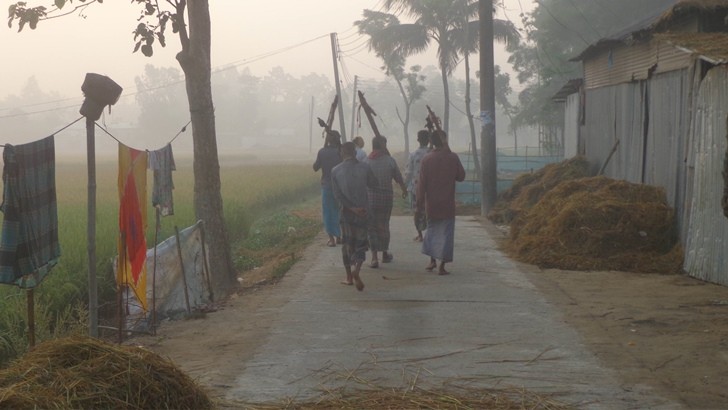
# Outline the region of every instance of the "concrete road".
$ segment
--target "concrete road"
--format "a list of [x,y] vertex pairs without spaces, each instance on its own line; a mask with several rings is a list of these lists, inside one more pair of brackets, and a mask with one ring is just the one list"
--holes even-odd
[[279,298],[269,334],[228,393],[227,400],[251,402],[279,401],[287,398],[306,399],[332,388],[401,387],[436,387],[451,386],[501,388],[520,387],[542,394],[552,394],[554,399],[585,409],[672,409],[681,407],[660,397],[644,385],[622,385],[616,375],[585,348],[577,332],[564,323],[558,310],[549,304],[515,263],[501,253],[487,230],[471,217],[458,217],[456,225],[455,261],[447,266],[452,275],[440,276],[423,269],[430,259],[420,253],[420,244],[412,241],[414,231],[410,217],[393,217],[391,222],[393,263],[380,264],[380,269],[362,268],[362,278],[366,286],[362,293],[339,283],[345,277],[339,248],[326,248],[323,240],[317,242],[308,253],[309,260],[298,264],[287,274],[273,297]]

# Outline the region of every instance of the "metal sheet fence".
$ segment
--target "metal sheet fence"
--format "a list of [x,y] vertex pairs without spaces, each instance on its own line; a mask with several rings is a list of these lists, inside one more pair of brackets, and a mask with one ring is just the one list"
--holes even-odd
[[721,204],[724,183],[722,174],[723,160],[726,150],[726,119],[728,112],[728,68],[720,66],[710,70],[702,82],[698,93],[691,133],[694,167],[694,178],[689,217],[687,238],[685,246],[685,269],[689,275],[706,281],[728,285],[728,230],[728,219],[723,216]]

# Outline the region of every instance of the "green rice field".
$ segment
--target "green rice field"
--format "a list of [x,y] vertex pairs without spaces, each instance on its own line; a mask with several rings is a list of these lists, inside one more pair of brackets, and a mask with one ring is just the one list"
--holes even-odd
[[[61,332],[85,332],[87,328],[85,309],[88,300],[87,237],[87,167],[85,163],[71,163],[58,160],[56,164],[56,177],[60,242],[62,253],[59,263],[35,291],[36,339],[43,340]],[[225,217],[229,235],[233,248],[244,239],[254,221],[280,206],[294,204],[319,194],[319,173],[314,173],[308,163],[286,164],[255,163],[246,165],[244,161],[228,161],[221,166],[221,178]],[[96,228],[96,241],[98,296],[100,310],[108,309],[115,303],[112,261],[116,253],[116,242],[118,234],[118,219],[117,162],[109,160],[96,163],[97,203]],[[26,291],[9,285],[0,287],[0,364],[21,353],[26,347]],[[180,230],[195,223],[193,204],[193,176],[191,160],[178,161],[174,175],[174,216],[162,217],[158,243],[174,234],[176,225]],[[151,206],[152,172],[148,172],[147,244],[150,248],[154,242],[154,212]]]

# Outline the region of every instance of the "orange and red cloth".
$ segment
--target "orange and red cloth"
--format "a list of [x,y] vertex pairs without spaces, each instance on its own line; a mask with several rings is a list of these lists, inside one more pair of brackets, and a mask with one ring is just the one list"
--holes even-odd
[[163,215],[173,215],[172,194],[173,186],[171,174],[175,167],[170,144],[156,151],[143,151],[128,147],[120,143],[119,152],[118,190],[120,203],[117,271],[117,285],[127,286],[132,290],[144,309],[147,310],[146,287],[146,258],[147,196],[147,167],[154,169],[154,184],[153,205],[160,208]]
[[118,190],[120,202],[117,271],[117,284],[127,286],[132,290],[144,309],[147,310],[146,289],[146,236],[146,188],[147,152],[138,150],[119,144],[119,159]]

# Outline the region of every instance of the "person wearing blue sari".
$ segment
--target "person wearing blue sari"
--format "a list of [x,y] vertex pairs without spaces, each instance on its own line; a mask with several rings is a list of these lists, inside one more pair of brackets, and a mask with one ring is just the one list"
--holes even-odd
[[340,241],[341,234],[339,222],[339,207],[333,194],[331,183],[331,170],[342,161],[340,152],[341,140],[339,132],[335,130],[327,131],[325,146],[318,151],[316,160],[313,166],[313,170],[317,171],[321,170],[322,216],[324,227],[329,239],[326,246],[335,247]]

